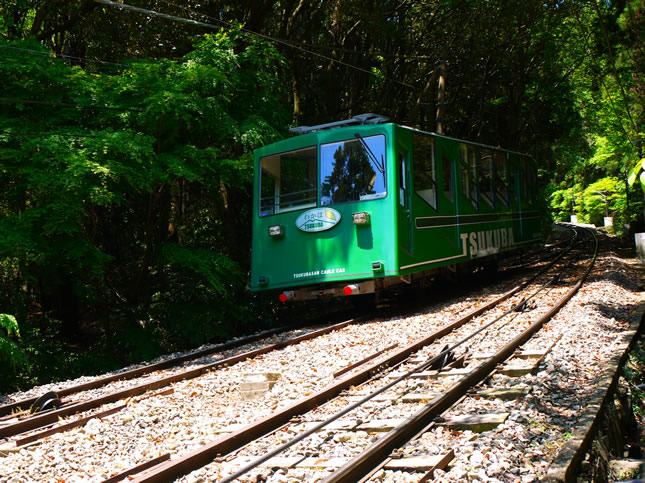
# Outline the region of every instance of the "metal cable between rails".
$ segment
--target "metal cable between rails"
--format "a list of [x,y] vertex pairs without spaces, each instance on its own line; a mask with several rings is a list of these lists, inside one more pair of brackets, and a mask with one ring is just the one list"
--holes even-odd
[[[447,354],[489,328],[503,318],[514,312],[544,289],[555,282],[558,278],[553,278],[544,284],[530,295],[526,297],[502,314],[451,346],[446,348],[433,357],[409,370],[389,383],[341,410],[330,417],[298,435],[294,438],[255,460],[234,473],[223,478],[220,482],[225,483],[231,482],[272,458],[283,452],[292,446],[308,437],[377,396],[413,375],[428,368]],[[522,284],[522,289],[554,265],[561,257],[570,252],[574,245],[573,242],[548,265]],[[503,324],[509,324],[515,316]],[[574,260],[573,259],[567,264],[567,268]]]

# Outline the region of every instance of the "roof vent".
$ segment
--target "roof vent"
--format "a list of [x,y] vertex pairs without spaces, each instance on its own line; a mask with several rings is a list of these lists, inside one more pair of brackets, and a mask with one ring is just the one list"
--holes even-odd
[[390,121],[388,117],[370,113],[353,116],[352,118],[346,120],[312,126],[301,126],[289,129],[290,132],[296,134],[303,134],[334,128],[352,125],[378,124]]

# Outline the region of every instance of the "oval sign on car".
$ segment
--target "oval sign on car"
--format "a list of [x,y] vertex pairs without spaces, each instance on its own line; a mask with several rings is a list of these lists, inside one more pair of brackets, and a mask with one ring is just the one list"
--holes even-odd
[[305,211],[297,218],[296,223],[297,228],[305,232],[317,232],[329,229],[336,225],[341,220],[341,214],[336,210],[332,208],[318,208]]

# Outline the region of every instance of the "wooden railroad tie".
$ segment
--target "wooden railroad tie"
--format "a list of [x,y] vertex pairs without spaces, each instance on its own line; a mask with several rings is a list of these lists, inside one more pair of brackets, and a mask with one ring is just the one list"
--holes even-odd
[[450,427],[451,429],[460,430],[469,430],[475,432],[481,432],[493,429],[505,422],[510,414],[509,412],[503,412],[499,413],[475,414],[468,414],[464,415],[447,417],[437,424]]
[[[403,471],[432,472],[437,469],[444,469],[454,458],[454,452],[451,450],[443,454],[422,456],[414,456],[390,459],[384,466],[384,470]],[[261,466],[270,467],[293,468],[319,468],[323,469],[334,468],[340,468],[352,459],[348,457],[321,457],[311,456],[307,457],[299,456],[291,457],[276,457],[271,459]],[[239,457],[230,462],[231,466],[237,466],[241,467],[251,462],[253,458],[245,457]]]

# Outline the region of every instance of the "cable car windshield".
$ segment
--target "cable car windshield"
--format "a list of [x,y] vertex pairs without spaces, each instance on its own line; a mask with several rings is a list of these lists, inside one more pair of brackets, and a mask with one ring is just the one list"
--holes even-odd
[[289,211],[315,207],[317,199],[317,147],[311,147],[263,157],[261,161],[260,192],[260,216],[266,216]]
[[385,135],[377,135],[363,138],[359,136],[355,139],[321,145],[320,173],[321,185],[321,205],[323,206],[352,201],[380,199],[386,196],[386,184],[384,168],[385,164]]

